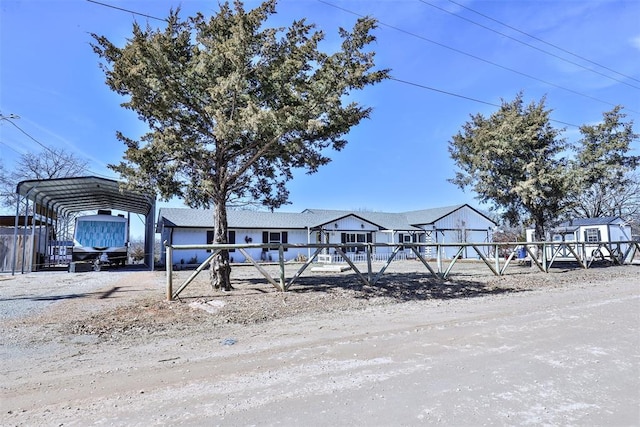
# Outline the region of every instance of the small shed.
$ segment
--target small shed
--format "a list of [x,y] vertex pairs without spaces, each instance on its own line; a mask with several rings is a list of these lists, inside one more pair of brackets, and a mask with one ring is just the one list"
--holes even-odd
[[[633,240],[632,235],[631,226],[618,216],[611,216],[609,217],[583,218],[576,218],[561,223],[557,226],[550,230],[550,239],[554,242],[585,243],[586,257],[592,257],[594,252],[598,249],[601,243],[609,245],[616,242],[627,242]],[[534,229],[526,229],[527,242],[533,242]],[[622,251],[626,250],[627,246],[622,244]]]

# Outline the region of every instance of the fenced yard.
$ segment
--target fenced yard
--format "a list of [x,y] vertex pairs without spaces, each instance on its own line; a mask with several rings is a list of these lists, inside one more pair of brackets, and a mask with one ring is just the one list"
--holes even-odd
[[[264,278],[279,291],[286,291],[299,279],[313,274],[350,272],[365,286],[375,286],[394,261],[414,261],[418,269],[439,279],[447,279],[462,262],[473,262],[474,268],[487,270],[496,276],[503,276],[516,267],[522,272],[522,266],[531,266],[531,270],[546,272],[559,263],[573,263],[579,268],[589,269],[597,261],[618,265],[629,264],[640,254],[640,242],[633,241],[584,243],[566,242],[534,242],[439,244],[352,244],[279,244],[277,260],[271,262],[257,261],[250,256],[246,249],[266,247],[260,244],[230,245],[166,245],[166,295],[168,300],[173,300],[202,272],[209,267],[215,257],[223,251],[232,249],[240,252],[246,259],[245,263],[257,269]],[[206,249],[212,252],[174,291],[174,274],[173,251],[182,249]],[[286,248],[308,248],[311,256],[287,262],[284,255]],[[445,248],[457,248],[456,255],[448,260],[441,256]],[[436,254],[435,258],[427,258],[424,254]]]

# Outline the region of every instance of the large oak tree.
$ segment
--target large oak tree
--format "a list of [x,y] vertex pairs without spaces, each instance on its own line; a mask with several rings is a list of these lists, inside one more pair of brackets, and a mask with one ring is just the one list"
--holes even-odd
[[[246,11],[240,1],[222,4],[218,13],[208,18],[201,14],[181,20],[178,11],[170,11],[165,29],[159,30],[134,24],[132,37],[120,48],[105,37],[93,34],[95,51],[102,59],[108,87],[127,99],[121,106],[136,112],[150,130],[137,140],[118,133],[118,137],[127,147],[123,162],[111,166],[135,187],[156,190],[162,198],[179,197],[190,207],[214,207],[214,243],[227,243],[227,204],[236,200],[255,200],[270,208],[276,208],[287,202],[288,193],[285,185],[297,167],[312,173],[330,161],[327,149],[341,150],[347,142],[345,137],[351,128],[370,115],[371,109],[349,100],[351,91],[379,82],[387,77],[387,70],[374,70],[374,53],[366,49],[375,39],[371,32],[376,26],[375,19],[359,18],[351,31],[340,29],[341,45],[338,51],[328,54],[318,48],[325,35],[304,20],[295,21],[287,28],[270,28],[265,25],[268,17],[276,12],[276,0],[268,0],[255,10]],[[213,285],[230,289],[228,254],[223,252],[215,261],[212,270]]]

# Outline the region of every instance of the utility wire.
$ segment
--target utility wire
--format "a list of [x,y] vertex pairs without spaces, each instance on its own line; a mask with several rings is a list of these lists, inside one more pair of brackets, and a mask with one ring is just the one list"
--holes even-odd
[[[617,106],[618,104],[612,103],[577,91],[536,77],[520,71],[504,66],[478,56],[444,44],[428,38],[378,20],[377,22],[382,26],[390,28],[397,31],[436,45],[441,47],[491,65],[545,84],[592,100],[612,106]],[[316,1],[354,15],[360,17],[366,17],[364,15],[331,3],[324,0],[316,0]],[[627,111],[640,114],[640,112],[633,110],[627,108]]]
[[53,150],[42,143],[29,134],[11,120],[12,119],[6,118],[2,119],[8,122],[18,129],[18,130],[47,151],[48,151],[52,154],[56,154]]
[[[58,156],[58,153],[57,153],[49,147],[42,143],[25,131],[11,120],[9,118],[3,117],[3,120],[9,122],[21,132],[37,144],[47,151],[55,156]],[[94,175],[106,178],[111,178],[93,171],[87,168],[86,167],[86,171]],[[18,153],[21,154],[23,153]]]
[[[389,24],[379,21],[379,24],[414,37],[421,39],[444,48],[503,69],[560,89],[612,106],[618,105],[556,84],[496,63],[438,42]],[[166,19],[158,18],[147,14],[141,13],[99,2],[95,0],[86,0],[92,3],[138,15],[143,16],[161,21],[166,21]],[[357,16],[362,17],[365,16],[355,12],[328,2],[323,0],[316,0],[324,4]],[[448,93],[434,88],[429,89],[444,93]],[[630,109],[626,109],[628,111],[640,114],[640,113]],[[465,98],[461,95],[454,95],[456,96]],[[604,77],[612,78],[603,74]],[[425,4],[434,5],[424,2]],[[483,103],[485,101],[478,101]],[[620,83],[629,84],[624,82]],[[410,82],[405,83],[412,84]]]
[[509,39],[533,49],[566,62],[573,65],[620,83],[627,85],[636,89],[640,89],[640,87],[598,71],[573,61],[567,59],[561,56],[528,43],[508,35],[489,27],[445,9],[431,3],[425,0],[417,0],[436,9],[466,21],[487,30],[495,33]]
[[500,21],[487,15],[470,8],[452,0],[447,0],[450,2],[458,6],[506,27],[540,42],[587,62],[612,72],[626,78],[640,82],[640,80],[631,76],[619,72],[599,63],[572,52],[557,45],[553,44],[521,30],[515,27]]
[[491,106],[500,107],[500,105],[494,103],[481,100],[463,95],[457,94],[452,92],[446,91],[428,86],[405,80],[400,79],[393,77],[389,77],[390,80],[396,81],[405,84],[433,91],[452,96],[480,103]]
[[[389,79],[397,82],[428,90],[464,99],[483,104],[500,108],[501,105],[494,103],[462,95],[447,91],[442,90],[428,86],[392,77],[389,77]],[[580,126],[570,123],[558,120],[553,119],[549,119],[550,121],[562,124],[568,126],[573,127],[580,128]]]
[[87,0],[88,2],[96,4],[110,8],[126,12],[136,15],[144,16],[145,17],[160,21],[168,22],[168,20],[166,19],[154,17],[154,16],[142,13],[137,12],[127,9],[111,5],[93,0]]
[[12,151],[20,155],[24,154],[20,152],[7,143],[2,141],[0,141],[0,143],[8,148]]

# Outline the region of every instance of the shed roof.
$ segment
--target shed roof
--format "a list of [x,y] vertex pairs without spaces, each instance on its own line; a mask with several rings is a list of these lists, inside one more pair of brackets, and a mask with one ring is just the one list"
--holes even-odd
[[567,221],[563,222],[558,225],[558,228],[569,228],[573,227],[575,228],[583,226],[587,226],[606,225],[618,223],[624,223],[621,217],[617,216],[610,216],[608,217],[582,218],[577,218]]
[[56,210],[69,213],[103,209],[111,209],[147,215],[154,208],[155,196],[123,189],[118,181],[92,176],[75,177],[40,180],[29,180],[20,182],[17,186],[16,193],[43,206],[49,206]]

